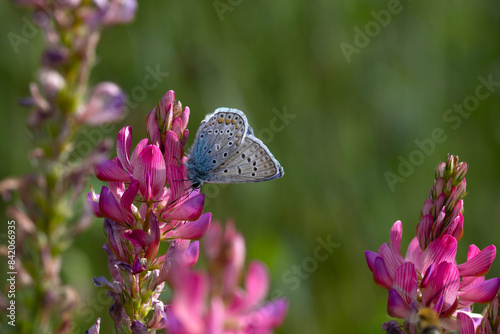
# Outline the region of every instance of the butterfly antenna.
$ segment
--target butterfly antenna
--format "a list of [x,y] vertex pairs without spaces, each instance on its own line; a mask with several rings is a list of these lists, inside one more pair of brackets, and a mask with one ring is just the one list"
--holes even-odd
[[180,165],[182,165],[186,166],[187,165],[183,162],[182,161],[182,160],[175,156],[172,156],[174,159],[178,161]]

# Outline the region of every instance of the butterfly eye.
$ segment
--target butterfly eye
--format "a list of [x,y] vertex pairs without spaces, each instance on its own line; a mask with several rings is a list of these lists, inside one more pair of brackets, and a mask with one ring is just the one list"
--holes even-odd
[[192,186],[193,189],[197,189],[201,188],[202,183],[198,181],[193,181],[191,186]]

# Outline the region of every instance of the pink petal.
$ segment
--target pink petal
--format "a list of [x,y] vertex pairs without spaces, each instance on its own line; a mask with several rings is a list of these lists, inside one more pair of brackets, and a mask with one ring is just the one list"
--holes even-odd
[[127,211],[131,213],[132,213],[132,211],[131,207],[136,196],[138,192],[139,184],[138,180],[133,179],[129,185],[127,189],[123,194],[120,200],[120,203],[122,207],[123,208]]
[[434,271],[434,273],[422,295],[422,300],[425,306],[431,306],[436,303],[442,295],[444,299],[443,309],[446,310],[456,302],[460,281],[458,270],[455,265],[449,262],[441,262]]
[[190,182],[186,182],[187,178],[186,172],[184,165],[179,166],[170,164],[166,166],[167,174],[167,179],[171,192],[169,203],[172,203],[179,200],[183,196],[187,195],[185,191],[190,188],[189,183]]
[[203,211],[204,205],[204,195],[202,194],[193,197],[181,203],[177,206],[170,212],[163,212],[161,216],[162,220],[183,220],[190,221],[198,219]]
[[88,331],[86,331],[86,334],[99,334],[100,329],[100,325],[101,319],[99,318],[98,317],[96,321]]
[[417,226],[417,236],[420,242],[421,248],[426,248],[430,240],[432,229],[434,222],[434,217],[430,214],[428,214],[424,216],[423,217]]
[[457,318],[460,328],[460,333],[463,334],[475,334],[474,324],[471,318],[466,314],[462,312],[458,312],[457,314]]
[[387,312],[389,316],[397,318],[406,319],[410,314],[410,308],[408,304],[404,301],[398,292],[394,289],[390,289],[389,294],[387,306]]
[[500,278],[493,278],[480,283],[475,285],[470,288],[465,289],[459,293],[460,299],[462,300],[471,301],[477,303],[488,303],[494,298],[498,291],[500,284]]
[[181,136],[183,131],[182,126],[182,120],[178,117],[176,118],[174,118],[172,122],[172,130],[176,135],[179,139]]
[[463,217],[462,213],[459,213],[457,217],[453,219],[450,225],[447,229],[448,234],[449,234],[455,238],[455,239],[460,240],[462,236],[463,232]]
[[148,262],[152,262],[153,259],[158,255],[160,236],[159,223],[157,218],[152,212],[149,217],[149,221],[150,233],[153,240],[148,246],[145,256],[148,260]]
[[190,110],[189,107],[185,107],[181,115],[180,114],[180,118],[182,122],[182,130],[184,131],[187,127],[189,119],[190,114]]
[[393,281],[387,270],[386,266],[383,259],[381,257],[377,257],[374,264],[373,276],[376,284],[387,289],[389,289],[392,287]]
[[161,123],[165,129],[170,129],[172,121],[173,113],[173,107],[175,100],[175,94],[173,90],[169,90],[163,96],[158,104],[159,112],[159,119]]
[[[143,149],[138,158],[134,167],[133,178],[139,181],[139,193],[147,200],[154,200],[163,189],[166,182],[166,172],[164,158],[159,148],[155,145],[148,145]],[[151,192],[150,197],[146,197],[148,194],[148,188],[151,187]],[[148,173],[150,176],[150,180],[148,180]]]
[[407,304],[411,304],[417,301],[417,296],[418,282],[417,273],[414,264],[410,262],[406,262],[397,269],[394,279],[393,287],[400,295]]
[[283,298],[270,301],[263,306],[253,312],[245,319],[245,323],[256,329],[253,333],[266,334],[271,334],[273,328],[281,325],[287,313],[288,309],[288,303],[286,299]]
[[179,137],[172,131],[170,130],[166,132],[164,144],[165,148],[165,163],[168,167],[168,164],[179,165],[182,158],[182,147],[179,141]]
[[435,216],[439,215],[437,214],[442,210],[446,197],[445,193],[440,193],[436,199],[431,210],[431,214]]
[[189,131],[187,128],[183,133],[181,142],[180,142],[182,147],[184,147],[186,145],[189,133]]
[[375,252],[369,251],[365,251],[365,257],[368,265],[371,272],[373,272],[374,268],[374,264],[377,257],[377,255]]
[[405,260],[414,263],[417,269],[421,271],[421,265],[422,255],[423,253],[420,247],[419,240],[415,236],[410,243],[407,250],[405,257]]
[[152,243],[154,239],[151,235],[140,229],[135,229],[131,231],[129,230],[125,231],[124,236],[126,238],[130,241],[144,249],[150,244]]
[[185,258],[185,261],[188,266],[193,266],[197,262],[199,255],[199,242],[197,241],[193,241],[187,248],[184,254]]
[[393,278],[396,271],[403,262],[401,255],[398,259],[397,255],[393,253],[389,246],[385,243],[383,244],[382,244],[377,253],[379,257],[383,258],[385,263],[385,265],[389,273],[391,278]]
[[456,239],[450,236],[441,236],[430,243],[426,249],[423,254],[423,262],[422,271],[425,272],[430,264],[433,263],[436,265],[444,261],[450,262],[454,262],[455,260],[457,248],[457,243]]
[[466,262],[457,266],[461,277],[468,276],[481,276],[487,274],[496,255],[496,249],[494,245],[490,245],[478,254],[472,257]]
[[119,223],[124,224],[131,225],[135,220],[134,216],[130,213],[123,209],[122,207],[111,192],[107,187],[103,186],[100,196],[99,201],[99,208],[102,215],[111,219]]
[[148,139],[142,139],[136,146],[133,151],[130,159],[130,163],[132,167],[132,169],[135,165],[139,156],[145,147],[149,145],[149,143]]
[[394,255],[401,257],[400,261],[402,261],[402,257],[400,256],[401,252],[400,251],[400,247],[402,235],[402,222],[398,220],[393,225],[390,231],[390,246]]
[[[190,240],[175,239],[177,240],[172,240],[165,256],[164,257],[160,270],[159,278],[159,282],[162,282],[168,279],[171,272],[173,263],[178,260],[181,255],[186,252],[190,242]],[[188,260],[190,260],[189,255]]]
[[116,148],[117,152],[117,156],[120,161],[122,166],[127,172],[132,173],[133,169],[130,163],[129,157],[131,145],[132,135],[132,127],[128,126],[121,129],[118,134]]
[[161,142],[161,135],[158,122],[157,115],[157,109],[156,107],[147,115],[146,120],[146,131],[151,144],[158,146],[160,146]]
[[439,237],[442,233],[443,225],[444,220],[446,216],[446,207],[442,207],[442,208],[437,217],[434,224],[433,229],[432,237],[435,238]]
[[185,239],[196,240],[201,238],[207,231],[210,225],[211,217],[211,213],[208,212],[201,215],[199,219],[191,222],[187,222],[179,227],[173,230],[168,231],[165,235],[165,239],[172,239],[176,238]]
[[246,306],[251,308],[257,304],[264,299],[268,291],[269,287],[269,273],[267,267],[261,262],[255,260],[250,263],[245,280],[245,286],[247,294],[246,301]]
[[99,209],[99,202],[95,202],[93,199],[92,193],[88,192],[90,193],[87,193],[87,201],[92,212],[95,216],[100,218],[103,217]]
[[424,216],[430,214],[430,213],[433,203],[432,199],[427,199],[424,203],[421,213],[423,217]]
[[208,315],[207,324],[205,331],[206,334],[215,334],[224,333],[225,309],[224,303],[221,299],[217,297],[213,297],[211,301],[210,307]]
[[131,179],[131,175],[115,164],[110,160],[105,158],[94,166],[94,171],[96,176],[99,180],[104,181],[114,181],[129,182]]

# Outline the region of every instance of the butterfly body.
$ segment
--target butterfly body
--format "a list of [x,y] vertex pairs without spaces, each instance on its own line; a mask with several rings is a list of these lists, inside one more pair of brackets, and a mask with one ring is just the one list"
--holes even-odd
[[265,181],[284,176],[284,170],[263,142],[255,137],[244,113],[237,109],[223,108],[217,108],[214,113],[210,114],[202,121],[197,133],[191,152],[186,163],[188,178],[191,182],[193,188],[199,188],[204,183],[244,183]]

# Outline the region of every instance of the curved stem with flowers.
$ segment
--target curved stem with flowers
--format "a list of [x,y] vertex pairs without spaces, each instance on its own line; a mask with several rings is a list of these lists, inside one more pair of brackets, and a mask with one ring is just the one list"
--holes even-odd
[[[187,181],[186,158],[184,150],[189,132],[187,128],[190,112],[189,108],[182,109],[180,102],[175,102],[174,92],[169,90],[146,118],[147,138],[141,140],[130,154],[133,128],[127,127],[120,130],[117,140],[117,156],[111,160],[103,159],[95,168],[96,177],[109,183],[97,194],[93,191],[88,194],[88,199],[93,212],[97,217],[104,217],[104,229],[107,239],[104,249],[108,255],[108,263],[113,281],[100,277],[94,279],[95,285],[107,287],[114,302],[109,311],[119,333],[146,333],[165,328],[172,333],[206,333],[206,326],[218,326],[218,333],[230,333],[234,330],[248,330],[256,333],[263,328],[269,331],[282,322],[287,308],[286,301],[280,300],[261,307],[261,302],[267,291],[267,271],[262,264],[252,264],[247,279],[248,297],[240,296],[236,285],[244,258],[238,257],[239,266],[235,269],[230,260],[228,265],[234,272],[231,282],[221,282],[240,306],[227,306],[231,312],[223,312],[225,303],[221,300],[211,307],[207,314],[203,312],[208,289],[205,277],[189,270],[198,260],[199,248],[198,240],[208,232],[211,220],[211,213],[203,213],[204,196]],[[173,301],[168,307],[158,299],[167,281],[173,290]],[[230,247],[236,247],[241,256],[242,237],[228,231]],[[158,256],[160,241],[170,242],[167,254]],[[257,327],[251,314],[257,314],[265,320]],[[89,333],[98,333],[100,324],[98,320]]]
[[[458,157],[450,155],[445,163],[440,163],[436,169],[436,180],[422,209],[420,222],[417,227],[417,234],[409,244],[405,257],[401,256],[400,245],[402,234],[402,223],[398,220],[391,229],[389,246],[386,242],[379,248],[378,252],[366,251],[366,259],[376,284],[388,290],[387,312],[392,317],[405,320],[402,325],[395,321],[385,322],[382,328],[389,333],[415,333],[419,330],[417,315],[424,308],[432,309],[439,318],[440,326],[445,332],[476,333],[497,333],[498,323],[498,299],[497,295],[500,284],[500,278],[485,279],[496,254],[495,246],[491,245],[481,250],[476,245],[470,245],[466,262],[461,264],[456,263],[457,244],[463,234],[463,199],[467,193],[465,175],[467,171],[467,163],[459,163]],[[489,318],[483,315],[491,313],[491,307],[487,307],[482,315],[473,312],[474,303],[488,303],[495,299],[495,310]],[[485,331],[481,330],[488,319],[495,319],[497,327]]]

